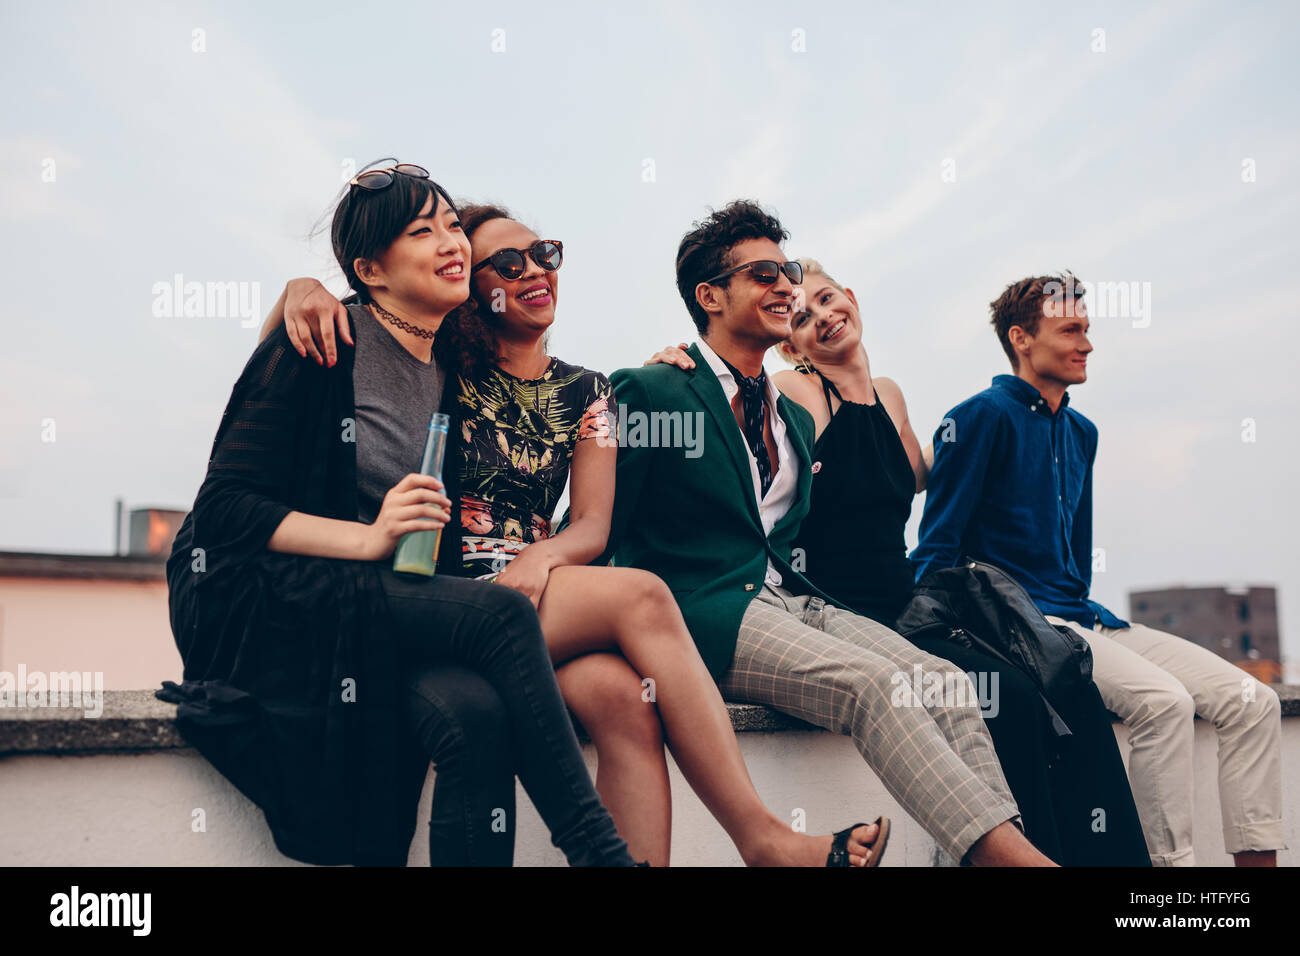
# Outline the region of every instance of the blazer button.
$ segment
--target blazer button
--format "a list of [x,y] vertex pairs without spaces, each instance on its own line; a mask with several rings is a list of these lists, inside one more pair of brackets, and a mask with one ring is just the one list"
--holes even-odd
[[743,588],[747,591],[752,591],[755,589],[755,585],[751,583],[747,583]]

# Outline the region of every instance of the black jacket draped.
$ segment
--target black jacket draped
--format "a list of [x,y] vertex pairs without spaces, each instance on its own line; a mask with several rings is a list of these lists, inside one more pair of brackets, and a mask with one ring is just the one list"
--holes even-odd
[[[187,740],[264,812],[277,848],[290,857],[315,864],[404,865],[415,828],[415,813],[429,763],[402,717],[403,673],[379,575],[385,562],[348,561],[270,552],[265,545],[290,510],[354,522],[358,515],[352,369],[355,349],[339,341],[337,365],[328,369],[298,355],[281,326],[258,346],[235,384],[215,439],[205,479],[177,535],[167,566],[171,627],[184,664],[183,683],[164,681],[156,696],[178,704],[178,726]],[[459,423],[453,420],[444,474],[449,498],[457,502]],[[443,535],[440,563],[461,561],[458,506]],[[440,408],[454,415],[455,404],[444,395]],[[418,465],[420,449],[410,451]]]

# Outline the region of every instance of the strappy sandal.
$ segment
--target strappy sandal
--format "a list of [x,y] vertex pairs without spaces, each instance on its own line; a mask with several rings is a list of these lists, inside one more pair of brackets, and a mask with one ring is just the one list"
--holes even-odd
[[[857,823],[834,834],[831,849],[826,862],[826,867],[848,867],[852,865],[847,848],[847,844],[850,834],[857,828],[869,824]],[[870,856],[865,866],[869,868],[878,866],[887,846],[890,829],[890,820],[882,816],[873,821],[878,828],[877,838],[870,844],[869,852]]]

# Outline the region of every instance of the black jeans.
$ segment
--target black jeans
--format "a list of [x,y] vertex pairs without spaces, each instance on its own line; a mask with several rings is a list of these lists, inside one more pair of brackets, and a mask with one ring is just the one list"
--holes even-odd
[[1064,866],[1150,866],[1150,859],[1127,777],[1108,713],[1092,683],[1072,701],[1052,703],[1073,734],[1058,744],[1038,690],[1026,675],[993,657],[941,637],[908,639],[921,650],[954,663],[964,672],[990,675],[998,673],[997,713],[984,716],[1008,785],[1020,810],[1026,838],[1051,859]]
[[418,668],[408,677],[405,713],[436,770],[428,839],[430,866],[507,867],[512,865],[515,836],[515,765],[509,713],[500,695],[484,677],[462,665],[446,664]]
[[630,865],[634,862],[595,790],[557,684],[535,611],[527,597],[505,586],[442,575],[427,579],[408,579],[385,568],[381,572],[391,620],[411,671],[432,664],[455,664],[476,672],[496,692],[505,708],[518,778],[551,833],[552,841],[573,865]]

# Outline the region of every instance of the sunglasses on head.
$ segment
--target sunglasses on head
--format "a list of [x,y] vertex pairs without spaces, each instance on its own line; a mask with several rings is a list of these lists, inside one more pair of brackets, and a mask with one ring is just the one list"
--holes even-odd
[[[386,169],[368,170],[360,173],[350,180],[350,185],[359,187],[371,191],[380,191],[391,185],[395,180],[394,172],[417,178],[430,179],[430,173],[422,167],[412,164],[399,164]],[[442,189],[433,183],[438,190]]]
[[471,275],[490,265],[503,280],[512,281],[521,277],[526,270],[526,256],[530,258],[541,268],[549,272],[557,270],[563,262],[562,242],[554,240],[540,240],[528,249],[500,249],[471,268]]
[[783,272],[791,283],[797,285],[802,283],[803,271],[799,262],[792,260],[778,263],[774,260],[756,260],[739,265],[705,281],[708,284],[713,284],[736,273],[747,269],[755,281],[764,284],[771,284],[776,282]]

